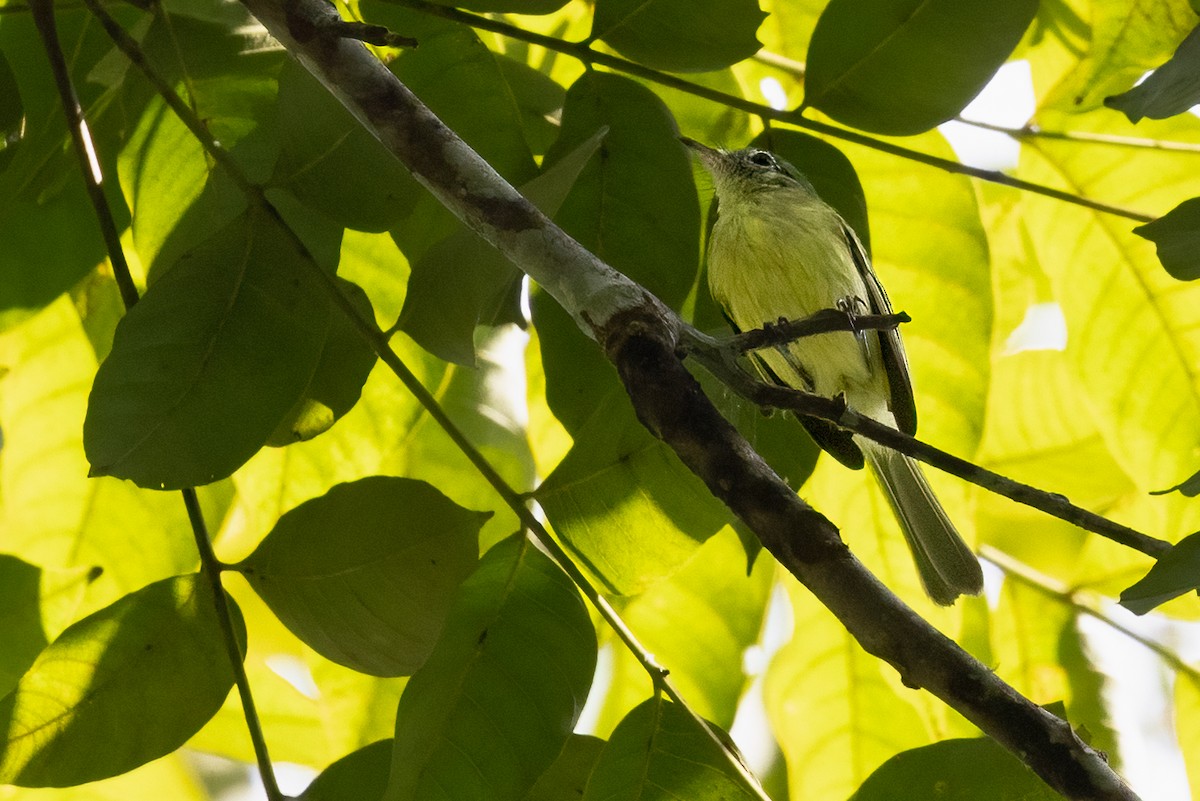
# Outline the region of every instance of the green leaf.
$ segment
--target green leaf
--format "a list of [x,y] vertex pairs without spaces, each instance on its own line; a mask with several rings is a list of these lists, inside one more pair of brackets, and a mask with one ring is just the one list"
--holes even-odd
[[676,72],[699,72],[715,70],[730,66],[755,54],[761,46],[755,34],[766,15],[759,7],[757,0],[596,0],[591,38],[602,40],[623,55],[651,68]]
[[[481,536],[485,546],[511,534],[519,524],[516,517],[441,428],[387,369],[378,364],[364,387],[362,399],[338,424],[321,436],[283,449],[263,449],[233,476],[238,490],[236,513],[246,527],[241,532],[241,555],[253,550],[261,533],[270,529],[285,510],[326,491],[335,484],[377,474],[411,476],[436,485],[461,507],[495,512]],[[404,337],[393,338],[392,347],[507,482],[522,493],[532,488],[535,475],[522,421],[523,402],[511,389],[521,384],[521,365],[509,357],[525,335],[511,326],[493,331],[491,339],[481,341],[479,368],[465,369],[439,361]]]
[[[178,87],[209,130],[252,181],[265,181],[270,175],[279,152],[279,135],[277,129],[277,74],[284,61],[282,54],[262,51],[248,54],[244,36],[222,25],[215,25],[188,17],[156,18],[140,42],[146,57],[158,74]],[[138,114],[133,132],[123,144],[118,162],[119,180],[133,214],[132,231],[138,254],[153,276],[187,250],[212,235],[246,207],[245,196],[220,168],[215,168],[197,140],[157,94],[152,94]],[[136,107],[149,89],[139,77],[122,83],[125,103]],[[188,41],[187,49],[179,50],[179,41]]]
[[[751,136],[751,116],[744,110],[722,106],[716,115],[712,102],[689,91],[658,85],[654,91],[668,106],[681,132],[698,141],[723,144],[744,141]],[[688,75],[688,82],[736,97],[745,97],[744,83],[731,67],[713,72]]]
[[1180,281],[1190,281],[1200,277],[1200,261],[1196,257],[1200,243],[1200,198],[1191,198],[1184,201],[1162,217],[1133,229],[1133,233],[1155,243],[1159,260],[1168,273]]
[[[989,237],[994,305],[994,351],[981,441],[974,461],[1016,480],[1063,494],[1085,509],[1104,509],[1133,487],[1089,415],[1080,413],[1089,401],[1058,339],[1040,336],[1040,321],[1060,314],[1034,250],[1020,192],[996,188],[984,193],[982,207]],[[975,525],[979,538],[1035,570],[1074,586],[1078,579],[1082,548],[1094,538],[1072,525],[990,493],[975,490]]]
[[84,443],[93,474],[126,478],[143,487],[169,489],[206,484],[231,474],[263,445],[309,384],[319,359],[329,318],[329,303],[310,278],[302,256],[277,224],[250,212],[180,259],[120,322],[111,353],[97,372],[84,425]]
[[603,801],[609,799],[636,799],[640,801],[737,801],[761,798],[733,765],[728,754],[713,740],[685,710],[658,695],[634,709],[616,729],[605,746],[588,782],[582,801]]
[[1183,113],[1200,101],[1200,34],[1199,27],[1192,30],[1167,62],[1146,77],[1144,81],[1123,93],[1105,98],[1104,105],[1122,111],[1134,124],[1144,117],[1162,119]]
[[813,29],[828,0],[775,0],[763,4],[770,15],[759,30],[766,51],[787,57],[798,63],[804,62]]
[[558,119],[567,89],[548,75],[544,67],[537,69],[524,62],[528,55],[516,47],[505,50],[505,55],[497,58],[497,65],[504,80],[510,88],[526,139],[533,154],[543,156],[558,136],[560,129]]
[[298,801],[375,801],[381,798],[387,785],[393,742],[389,739],[378,741],[348,754],[325,768],[298,797]]
[[691,288],[696,274],[700,212],[689,157],[678,141],[675,123],[664,103],[649,90],[625,77],[591,71],[580,77],[569,89],[562,113],[562,133],[546,158],[547,167],[572,156],[601,129],[609,129],[600,151],[586,165],[562,205],[556,221],[597,256],[647,288],[669,305],[680,304]]
[[160,98],[154,98],[145,110],[118,162],[121,185],[127,194],[127,201],[133,210],[133,239],[139,256],[145,264],[162,269],[184,251],[199,244],[226,225],[247,207],[244,194],[234,188],[223,173],[217,173],[212,183],[208,182],[210,168],[204,150],[192,134]]
[[1078,113],[1094,110],[1109,96],[1128,88],[1167,59],[1196,23],[1196,14],[1187,0],[1160,0],[1119,3],[1069,3],[1059,0],[1054,3],[1043,3],[1040,29],[1050,35],[1040,38],[1039,44],[1049,44],[1049,54],[1031,53],[1035,78],[1039,91],[1039,109]]
[[1175,731],[1186,768],[1189,782],[1192,787],[1200,786],[1200,679],[1192,672],[1179,672],[1175,681],[1174,704],[1174,713]]
[[[519,305],[519,285],[523,274],[491,245],[463,225],[455,234],[436,244],[414,262],[404,306],[396,325],[432,353],[445,360],[473,367],[476,359],[474,337],[476,325],[491,323],[495,318],[515,316],[506,307]],[[572,152],[522,187],[520,192],[550,217],[556,213],[584,165],[596,151],[607,130],[601,129]]]
[[1121,593],[1120,604],[1139,616],[1170,600],[1200,587],[1200,533],[1194,533],[1179,541],[1168,552],[1161,556],[1144,577]]
[[[376,361],[376,354],[346,314],[339,312],[332,314],[325,342],[315,371],[302,397],[276,428],[267,445],[281,446],[311,439],[329,429],[358,402],[364,385]],[[366,320],[372,320],[374,312],[367,294],[358,286],[342,278],[337,278],[342,292]]]
[[173,15],[189,17],[199,20],[218,24],[227,29],[240,30],[254,22],[253,18],[244,7],[231,5],[217,0],[164,0],[163,9]]
[[587,781],[604,746],[604,741],[596,737],[585,735],[571,734],[559,755],[524,798],[523,801],[562,801],[582,798]]
[[636,418],[625,391],[617,386],[602,401],[588,422],[577,433],[571,450],[535,493],[557,535],[611,593],[635,594],[678,569],[710,537],[728,521],[729,512],[683,464],[669,447],[651,435]]
[[[699,205],[688,156],[678,141],[675,124],[663,102],[645,87],[620,76],[589,71],[572,85],[563,108],[561,138],[546,156],[546,165],[555,164],[604,127],[610,129],[598,154],[586,165],[555,219],[558,224],[589,250],[672,306],[681,306],[695,282],[698,265]],[[579,332],[575,323],[548,297],[538,292],[533,298],[533,312],[547,377],[547,398],[555,415],[571,433],[577,430],[616,382],[613,369],[596,345]]]
[[[1195,369],[1198,351],[1193,333],[1200,324],[1200,283],[1181,283],[1164,272],[1144,240],[1113,224],[1110,215],[1073,208],[1041,197],[1029,196],[1022,200],[1028,242],[1062,311],[1067,327],[1066,358],[1087,402],[1082,406],[1134,487],[1147,492],[1171,485],[1196,469],[1191,449],[1200,439],[1200,378]],[[1187,171],[1188,157],[1157,150],[1140,151],[1135,159],[1106,147],[1071,147],[1048,141],[1023,151],[1019,177],[1124,206],[1165,208],[1197,193],[1194,175]],[[1132,136],[1133,126],[1110,112],[1098,111],[1088,115],[1071,115],[1075,131]],[[1200,123],[1189,114],[1167,120],[1141,122],[1147,136],[1162,139],[1196,136]],[[1042,120],[1053,127],[1062,124],[1049,114]]]
[[1187,497],[1195,497],[1200,494],[1200,470],[1183,481],[1176,485],[1165,490],[1160,490],[1150,493],[1153,495],[1162,495],[1177,491]]
[[40,605],[41,569],[8,554],[0,554],[0,636],[7,645],[0,654],[0,692],[6,696],[48,643],[47,636],[43,629]]
[[[0,702],[0,716],[6,736],[0,756],[0,781],[27,787],[65,787],[121,774],[179,748],[215,713],[233,685],[233,675],[209,584],[197,574],[158,581],[75,623],[42,652],[14,692]],[[236,606],[231,605],[240,648],[245,649],[245,632]]]
[[[13,152],[6,170],[0,173],[0,199],[44,204],[68,187],[82,191],[79,162],[67,134],[61,102],[42,42],[30,14],[8,14],[0,30],[0,48],[12,70],[24,109],[25,129],[19,145]],[[111,88],[89,77],[91,67],[113,49],[112,41],[85,8],[56,8],[55,18],[59,42],[74,76],[73,87],[84,110],[104,175],[116,175],[110,156],[118,151],[128,120],[124,115],[130,110],[104,96]],[[102,254],[101,242],[94,227],[80,226],[80,221],[95,219],[90,207],[84,204],[75,222],[59,230],[60,236],[77,228],[93,240],[96,253]],[[120,229],[129,223],[116,181],[106,181],[106,193]],[[133,7],[113,9],[113,16],[128,29],[134,26],[144,13]],[[56,266],[48,260],[41,270],[54,270]],[[8,216],[0,209],[0,219]]]
[[491,514],[472,512],[456,505],[430,485],[410,479],[379,476],[340,485],[286,513],[253,553],[238,565],[256,591],[292,632],[324,657],[364,673],[381,676],[410,675],[425,662],[440,632],[457,588],[476,566],[479,529]]
[[1125,764],[1121,735],[1108,707],[1108,699],[1115,690],[1106,673],[1097,662],[1090,642],[1080,630],[1079,621],[1075,620],[1073,625],[1064,628],[1059,645],[1059,661],[1067,674],[1068,688],[1066,709],[1061,712],[1052,710],[1058,716],[1071,722],[1072,726],[1090,747],[1107,755],[1109,763],[1118,766]]
[[[511,63],[506,57],[490,50],[470,27],[390,4],[369,0],[360,6],[365,18],[418,39],[420,47],[404,51],[389,64],[389,69],[456,133],[514,186],[524,184],[538,173],[524,126],[530,106],[542,105],[544,85],[512,76],[531,68]],[[428,247],[456,231],[460,223],[436,200],[422,189],[413,210],[389,229],[411,261],[419,257]],[[539,98],[524,97],[521,93],[532,88]],[[538,122],[536,138],[544,136],[543,122]]]
[[33,663],[50,639],[58,634],[64,621],[72,619],[86,588],[101,572],[99,568],[47,571],[7,554],[0,554],[0,637],[6,646],[0,650],[0,696],[7,695],[17,684],[19,679]]
[[907,751],[892,757],[870,776],[852,797],[850,801],[897,801],[934,798],[944,801],[1056,801],[1062,797],[1050,789],[1020,761],[992,740],[985,738],[947,740]]
[[1037,588],[1015,581],[1004,583],[998,605],[992,614],[992,630],[993,658],[998,667],[997,674],[1019,692],[1034,699],[1054,699],[1066,697],[1069,688],[1067,675],[1061,664],[1061,646],[1068,631],[1076,626],[1076,618],[1071,608]]
[[72,299],[65,295],[20,325],[0,334],[0,422],[4,441],[0,456],[0,523],[5,551],[48,569],[103,569],[87,594],[88,612],[154,580],[195,569],[197,556],[186,514],[178,497],[140,491],[130,483],[109,478],[88,480],[82,437],[88,391],[96,370],[95,357]]
[[826,610],[801,588],[789,587],[793,616],[793,631],[799,633],[775,655],[764,677],[764,699],[771,727],[786,759],[791,798],[847,798],[871,772],[895,753],[929,742],[929,736],[915,706],[916,692],[902,688],[892,668],[867,653]]
[[380,142],[364,129],[332,95],[303,68],[289,60],[280,75],[278,96],[281,151],[273,182],[295,194],[299,199],[347,228],[376,232],[388,230],[412,211],[424,191],[404,167]]
[[103,244],[92,210],[82,186],[71,184],[61,193],[43,202],[28,202],[11,197],[0,200],[0,273],[4,277],[0,284],[0,330],[7,328],[48,304],[94,269],[104,256]]
[[881,134],[910,135],[931,129],[957,115],[982,89],[1020,41],[1038,9],[1038,0],[1015,0],[1003,3],[973,0],[832,0],[820,17],[809,46],[805,84],[805,103],[848,125]]
[[[759,559],[750,575],[737,534],[727,528],[710,539],[679,571],[623,604],[621,615],[647,651],[670,670],[672,683],[697,713],[725,728],[732,726],[737,708],[749,682],[743,663],[744,652],[759,641],[776,565],[770,558]],[[597,729],[606,731],[654,690],[645,669],[626,648],[618,648],[613,655],[612,679]]]
[[443,634],[428,662],[409,681],[398,707],[391,774],[385,801],[428,801],[487,797],[491,801],[520,801],[562,750],[584,705],[596,663],[596,635],[577,591],[562,570],[527,540],[517,535],[492,548],[482,559],[478,570],[462,587]]

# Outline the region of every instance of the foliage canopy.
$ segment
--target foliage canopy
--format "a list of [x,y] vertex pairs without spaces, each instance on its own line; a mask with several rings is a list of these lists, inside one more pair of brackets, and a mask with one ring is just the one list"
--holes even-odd
[[[300,763],[320,772],[303,799],[754,799],[762,792],[732,757],[724,733],[761,693],[771,745],[750,760],[772,798],[921,798],[938,786],[961,798],[1056,798],[1005,752],[870,655],[769,557],[668,447],[642,426],[613,368],[565,310],[459,222],[236,3],[200,0],[107,6],[0,0],[0,722],[0,799],[40,798],[44,786],[61,796],[210,797],[187,767],[189,752]],[[1183,0],[940,0],[473,0],[341,2],[340,13],[418,40],[418,48],[375,48],[393,73],[490,164],[576,240],[707,333],[726,330],[705,286],[702,254],[710,195],[677,136],[738,148],[752,140],[792,161],[860,233],[905,325],[924,441],[1178,546],[1159,561],[949,476],[931,476],[946,507],[994,567],[990,595],[941,610],[926,601],[884,500],[866,478],[822,459],[794,419],[759,413],[698,367],[696,377],[781,477],[842,529],[851,548],[888,586],[1032,701],[1052,705],[1123,771],[1128,735],[1112,714],[1105,661],[1079,633],[1083,617],[1130,628],[1113,601],[1182,621],[1198,617],[1200,508],[1200,296],[1198,251],[1200,120],[1182,111],[1197,101],[1196,9]],[[1027,64],[1036,111],[1029,124],[1000,133],[1020,151],[1005,174],[963,166],[942,132],[1007,62]],[[1163,644],[1149,646],[1173,681],[1174,731],[1194,793],[1200,786],[1200,669]],[[111,227],[85,190],[52,65],[60,56],[87,119]],[[97,16],[112,14],[141,54],[133,64]],[[523,506],[534,503],[556,539],[535,542]],[[120,281],[128,274],[142,298],[125,310]],[[686,705],[663,696],[662,665]],[[613,607],[642,645],[614,626]],[[221,164],[196,130],[228,154]],[[185,99],[182,118],[162,87]],[[387,334],[361,337],[364,320]],[[105,230],[129,264],[105,248]]]

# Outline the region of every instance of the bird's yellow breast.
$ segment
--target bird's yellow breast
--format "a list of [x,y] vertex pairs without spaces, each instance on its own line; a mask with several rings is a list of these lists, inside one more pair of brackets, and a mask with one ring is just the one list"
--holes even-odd
[[[847,247],[840,217],[824,203],[799,197],[769,198],[759,204],[749,197],[733,208],[722,207],[709,241],[709,290],[739,329],[750,330],[781,319],[798,320],[822,309],[835,308],[846,298],[867,299],[867,290]],[[775,374],[787,384],[831,397],[844,391],[852,405],[873,417],[881,403],[886,409],[886,379],[881,368],[875,335],[862,338],[845,331],[803,338],[788,345],[781,351],[764,351],[759,354]],[[867,313],[869,309],[859,306],[858,313]]]

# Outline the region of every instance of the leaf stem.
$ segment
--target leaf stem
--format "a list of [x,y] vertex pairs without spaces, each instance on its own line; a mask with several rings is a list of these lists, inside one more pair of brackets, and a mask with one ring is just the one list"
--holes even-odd
[[[139,295],[122,248],[112,211],[104,192],[104,180],[98,157],[81,109],[58,38],[52,0],[31,0],[30,9],[46,50],[67,121],[73,147],[78,157],[89,198],[99,225],[122,300],[127,312],[138,302]],[[195,489],[186,487],[181,493],[200,557],[201,572],[212,588],[216,615],[230,659],[232,673],[238,690],[265,791],[270,801],[285,801],[275,776],[252,695],[230,609],[220,578],[221,567],[212,549]]]
[[30,0],[30,10],[47,54],[53,77],[63,109],[73,148],[79,161],[86,190],[98,222],[122,300],[127,309],[137,302],[138,294],[120,243],[120,237],[111,209],[104,194],[103,175],[97,154],[70,76],[68,66],[58,38],[53,0]]
[[209,583],[212,590],[218,620],[233,669],[234,680],[237,687],[262,782],[269,801],[284,801],[285,797],[278,786],[263,730],[244,665],[245,654],[241,650],[233,622],[228,600],[221,581],[222,566],[214,553],[195,489],[187,487],[181,491],[201,561],[201,572]]

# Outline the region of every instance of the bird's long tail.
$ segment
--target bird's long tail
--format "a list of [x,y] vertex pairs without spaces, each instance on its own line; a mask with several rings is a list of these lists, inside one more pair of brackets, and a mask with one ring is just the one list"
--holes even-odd
[[962,539],[929,485],[918,463],[906,456],[876,443],[856,438],[888,499],[914,557],[923,584],[930,597],[938,604],[949,605],[961,594],[978,594],[982,588],[982,572],[978,560]]

